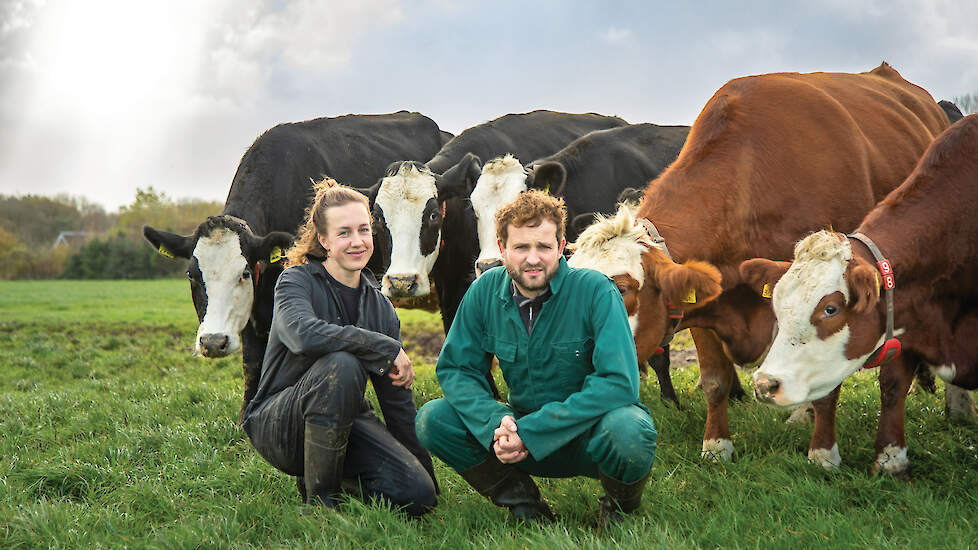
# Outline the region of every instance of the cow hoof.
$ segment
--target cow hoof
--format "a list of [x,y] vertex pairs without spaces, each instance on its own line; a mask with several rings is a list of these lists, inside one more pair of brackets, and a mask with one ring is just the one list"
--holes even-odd
[[810,424],[814,418],[814,407],[810,402],[799,406],[793,410],[791,414],[785,422],[787,424],[798,424],[803,425]]
[[729,462],[733,460],[734,448],[730,439],[713,439],[711,440],[704,440],[701,454],[701,458],[716,462]]
[[831,449],[822,448],[816,449],[809,449],[808,458],[810,462],[820,465],[826,470],[837,470],[841,463],[841,457],[838,448],[837,442]]
[[907,454],[907,448],[893,445],[887,445],[881,453],[877,456],[873,466],[873,473],[884,473],[896,477],[905,478],[909,476],[910,463]]
[[948,418],[954,421],[972,424],[978,424],[978,408],[975,403],[974,397],[970,391],[950,384],[945,384],[945,411]]

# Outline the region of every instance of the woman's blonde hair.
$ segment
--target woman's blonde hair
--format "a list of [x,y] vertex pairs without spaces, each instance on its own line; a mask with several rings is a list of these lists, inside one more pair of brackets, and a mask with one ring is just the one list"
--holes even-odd
[[326,177],[320,181],[313,184],[315,195],[311,204],[306,210],[303,223],[299,229],[293,246],[286,253],[288,266],[307,264],[307,255],[323,260],[327,258],[327,253],[320,243],[318,237],[319,233],[326,234],[327,230],[327,221],[326,212],[328,208],[356,202],[364,204],[369,216],[370,209],[368,197],[350,187],[338,184],[333,178]]

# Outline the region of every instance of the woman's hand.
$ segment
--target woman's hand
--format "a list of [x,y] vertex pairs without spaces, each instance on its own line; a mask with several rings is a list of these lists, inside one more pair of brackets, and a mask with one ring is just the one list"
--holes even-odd
[[393,363],[393,369],[388,375],[393,381],[393,385],[398,386],[402,386],[406,388],[410,388],[413,382],[415,375],[410,359],[402,348],[399,352]]

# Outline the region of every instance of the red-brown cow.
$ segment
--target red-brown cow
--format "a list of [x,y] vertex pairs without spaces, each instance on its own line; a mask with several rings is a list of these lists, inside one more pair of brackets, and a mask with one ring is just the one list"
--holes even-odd
[[[616,279],[630,314],[639,358],[652,356],[670,328],[669,309],[686,314],[677,329],[690,328],[700,361],[701,378],[708,405],[703,456],[730,460],[733,454],[727,414],[728,393],[735,376],[734,363],[745,365],[759,362],[772,340],[774,317],[770,304],[741,279],[739,265],[751,257],[790,259],[794,243],[808,232],[827,227],[843,230],[854,228],[874,205],[904,180],[933,138],[949,125],[945,113],[925,90],[906,81],[886,63],[867,73],[781,73],[735,79],[719,89],[700,113],[677,160],[648,186],[637,216],[653,222],[663,237],[672,259],[623,211],[615,218],[594,224],[579,237],[572,264],[599,270]],[[837,392],[815,403],[816,422],[808,456],[828,467],[840,463],[835,437],[834,418]]]
[[[978,388],[978,218],[978,116],[971,114],[937,137],[908,179],[868,214],[856,232],[869,238],[888,261],[895,280],[893,323],[903,353],[883,365],[880,372],[881,407],[874,468],[894,474],[905,474],[909,468],[904,428],[904,404],[917,362],[924,361],[946,382],[969,389]],[[755,391],[764,400],[787,405],[827,396],[849,375],[861,368],[883,341],[886,324],[886,303],[880,296],[880,284],[890,286],[867,243],[840,233],[821,231],[805,238],[796,246],[793,264],[752,259],[758,282],[777,283],[773,292],[773,305],[780,329],[762,366],[754,375]]]

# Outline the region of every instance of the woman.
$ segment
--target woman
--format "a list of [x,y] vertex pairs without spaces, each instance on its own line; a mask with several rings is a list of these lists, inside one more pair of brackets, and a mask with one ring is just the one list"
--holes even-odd
[[[413,368],[399,341],[400,323],[390,302],[380,293],[373,275],[365,267],[373,250],[369,203],[365,196],[328,178],[316,185],[316,195],[293,247],[288,252],[289,268],[282,273],[276,285],[274,313],[258,389],[247,409],[243,425],[257,451],[275,467],[295,477],[305,504],[335,507],[340,489],[386,500],[413,515],[421,515],[435,505],[437,488],[430,455],[420,444],[413,429],[416,411],[410,386],[414,378]],[[364,395],[368,377],[373,383],[387,426],[376,417]]]

